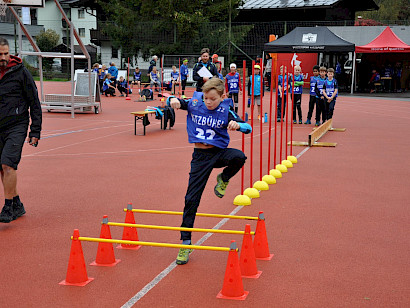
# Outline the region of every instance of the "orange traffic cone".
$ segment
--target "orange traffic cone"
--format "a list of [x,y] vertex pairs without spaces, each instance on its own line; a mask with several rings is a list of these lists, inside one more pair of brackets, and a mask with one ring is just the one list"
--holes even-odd
[[[138,236],[137,229],[135,228],[128,227],[124,227],[122,239],[123,240],[139,241]],[[134,213],[133,215],[132,208],[132,203],[128,203],[127,208],[126,214],[125,223],[134,224],[135,224]],[[135,245],[121,244],[116,247],[118,249],[130,249],[137,250],[142,247],[139,245]]]
[[[122,260],[118,259],[115,259],[115,257],[112,243],[106,243],[100,242],[98,245],[96,260],[89,265],[100,266],[114,266]],[[109,226],[107,225],[108,221],[108,216],[104,215],[100,234],[100,238],[105,239],[112,239]]]
[[225,275],[222,290],[218,293],[217,298],[237,300],[245,300],[249,293],[248,291],[244,291],[239,263],[237,249],[235,241],[231,241],[231,243]]
[[79,230],[75,229],[73,233],[71,249],[66,277],[67,278],[58,284],[63,285],[84,286],[90,282],[94,279],[87,276],[87,272],[83,254],[81,243],[78,239],[79,237]]
[[266,232],[265,222],[265,218],[263,212],[259,212],[259,213],[257,225],[255,233],[254,242],[254,248],[256,259],[261,260],[271,260],[274,255],[269,253],[269,249]]
[[252,237],[250,233],[251,229],[248,223],[245,228],[245,233],[243,239],[241,252],[240,257],[240,266],[242,277],[247,278],[259,278],[262,272],[263,271],[258,271],[256,261],[255,252],[253,246]]

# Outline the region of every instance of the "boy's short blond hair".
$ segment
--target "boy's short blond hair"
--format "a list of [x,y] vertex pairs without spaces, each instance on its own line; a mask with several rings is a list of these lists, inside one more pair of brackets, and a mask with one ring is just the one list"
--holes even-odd
[[334,73],[334,69],[332,68],[328,68],[327,71],[328,72]]
[[326,67],[322,66],[319,68],[319,71],[325,71],[326,72],[327,71]]
[[298,65],[297,65],[293,67],[295,68],[293,69],[300,69],[301,71],[301,67]]
[[224,83],[221,79],[217,78],[212,78],[205,82],[205,83],[202,88],[203,92],[207,93],[208,92],[214,89],[215,90],[216,90],[219,95],[222,96],[224,93],[225,87]]
[[176,70],[176,66],[174,64],[172,67],[173,70],[175,68]]

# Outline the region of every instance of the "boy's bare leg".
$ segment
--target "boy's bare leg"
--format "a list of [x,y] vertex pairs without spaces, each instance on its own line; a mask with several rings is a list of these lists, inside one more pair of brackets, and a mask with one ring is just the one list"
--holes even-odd
[[16,189],[17,183],[17,172],[11,167],[6,165],[2,165],[1,177],[3,185],[5,199],[13,199],[13,197],[17,196],[17,187]]

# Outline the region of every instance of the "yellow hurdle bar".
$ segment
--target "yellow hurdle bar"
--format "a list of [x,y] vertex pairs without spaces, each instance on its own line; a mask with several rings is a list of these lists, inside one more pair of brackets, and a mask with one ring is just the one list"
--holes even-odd
[[[83,237],[79,237],[75,240],[83,241],[103,243],[114,243],[130,245],[147,246],[159,247],[176,248],[198,249],[199,250],[222,251],[229,251],[232,250],[228,247],[206,246],[191,245],[175,244],[166,243],[150,242],[135,241],[125,240],[109,239],[99,238]],[[236,248],[236,252],[240,249]],[[71,236],[72,241],[74,236]]]
[[[197,214],[196,212],[196,216],[206,217],[223,218],[235,219],[254,220],[258,220],[258,217],[246,216],[225,215],[221,214],[198,213]],[[152,210],[136,209],[132,209],[132,212],[141,213],[159,214],[176,215],[183,215],[183,212],[170,211]],[[124,208],[124,212],[128,211],[126,210],[128,209]]]
[[[135,224],[124,223],[108,222],[107,223],[103,222],[101,223],[106,224],[110,226],[129,227],[136,228],[152,229],[165,230],[179,231],[196,232],[213,233],[232,234],[239,234],[243,235],[245,233],[244,231],[230,230],[211,229],[193,228],[180,227],[164,226],[153,225]],[[255,232],[251,232],[251,236],[255,234]]]

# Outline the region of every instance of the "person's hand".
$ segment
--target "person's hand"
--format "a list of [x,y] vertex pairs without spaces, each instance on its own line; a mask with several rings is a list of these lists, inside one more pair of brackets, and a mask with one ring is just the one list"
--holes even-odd
[[203,79],[204,83],[208,81],[209,79],[209,77],[203,77]]
[[327,102],[328,101],[329,104],[332,100],[332,98],[328,98]]
[[38,143],[38,141],[39,139],[35,137],[29,137],[28,140],[29,144],[35,147],[37,147]]
[[171,98],[170,101],[170,107],[174,109],[180,109],[181,105],[178,99],[176,98]]
[[241,127],[240,126],[236,121],[231,120],[228,125],[227,129],[230,130],[237,130]]

